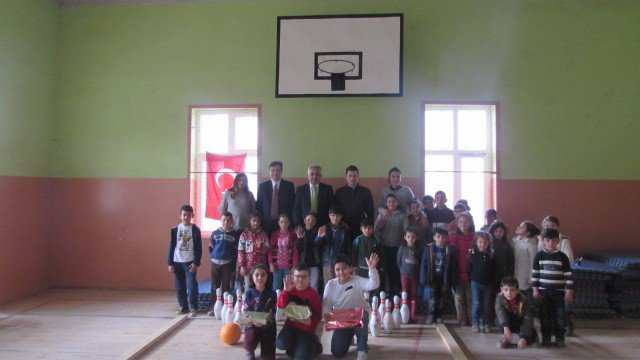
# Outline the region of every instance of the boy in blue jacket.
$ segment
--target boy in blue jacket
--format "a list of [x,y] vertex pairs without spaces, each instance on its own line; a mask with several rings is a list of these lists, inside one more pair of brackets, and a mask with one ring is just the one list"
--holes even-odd
[[211,293],[214,297],[218,287],[222,287],[222,293],[232,291],[232,275],[235,269],[237,257],[237,252],[239,239],[242,229],[233,229],[233,215],[229,212],[223,212],[221,215],[222,226],[211,234],[209,249],[210,257],[212,262],[211,273]]
[[433,231],[435,241],[427,245],[423,254],[420,269],[419,283],[425,288],[424,295],[424,300],[428,306],[428,315],[426,321],[426,325],[431,325],[436,321],[443,324],[442,315],[442,311],[444,296],[449,292],[456,287],[458,278],[458,270],[456,249],[447,245],[448,231],[442,227],[436,227]]
[[167,260],[168,271],[174,274],[174,279],[178,302],[180,307],[177,314],[184,314],[189,312],[191,318],[197,316],[198,302],[198,286],[196,277],[197,273],[197,268],[201,265],[202,249],[201,233],[199,228],[191,222],[193,217],[193,208],[189,205],[183,205],[180,210],[180,215],[181,223],[170,230],[171,236]]

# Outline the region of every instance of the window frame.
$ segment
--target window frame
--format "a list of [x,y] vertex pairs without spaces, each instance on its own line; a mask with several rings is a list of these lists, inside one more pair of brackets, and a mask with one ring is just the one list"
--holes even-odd
[[[491,170],[485,170],[484,173],[493,175],[488,184],[485,184],[485,206],[496,208],[498,205],[498,188],[497,184],[500,177],[500,153],[499,148],[500,130],[500,109],[499,102],[495,101],[422,101],[420,105],[421,117],[421,125],[422,129],[421,134],[422,155],[421,168],[421,182],[423,191],[426,185],[426,162],[425,160],[427,155],[452,155],[454,159],[453,178],[454,194],[446,194],[450,202],[459,197],[462,182],[461,159],[465,157],[475,157],[481,155],[486,156],[488,150],[458,150],[458,117],[454,115],[454,127],[453,131],[454,143],[454,150],[427,150],[425,141],[426,121],[426,116],[427,106],[435,105],[456,107],[460,106],[460,109],[454,109],[458,111],[470,110],[475,106],[493,106],[495,110],[495,124],[492,138],[488,140],[487,147],[493,147],[494,154],[493,155],[495,169]],[[487,199],[487,193],[494,194]],[[462,108],[466,106],[470,108]]]
[[[186,175],[189,182],[189,203],[193,206],[196,213],[194,217],[194,223],[201,227],[201,220],[203,219],[205,211],[204,204],[201,204],[197,197],[201,196],[202,189],[206,189],[206,185],[198,187],[197,180],[193,178],[192,163],[196,161],[192,152],[192,139],[193,131],[197,131],[195,122],[194,113],[195,110],[217,109],[251,109],[257,111],[257,146],[256,151],[257,165],[256,172],[258,184],[260,180],[262,152],[262,104],[212,104],[210,105],[188,105],[187,136],[187,170]],[[233,130],[228,132],[229,145],[235,142]],[[202,238],[211,236],[212,231],[202,229]],[[198,207],[195,205],[203,205]]]

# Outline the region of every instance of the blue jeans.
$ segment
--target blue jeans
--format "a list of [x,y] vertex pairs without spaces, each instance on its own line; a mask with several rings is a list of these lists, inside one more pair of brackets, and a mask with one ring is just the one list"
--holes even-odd
[[315,334],[310,333],[299,329],[286,323],[285,323],[276,339],[275,344],[278,349],[286,351],[287,355],[293,356],[295,359],[304,360],[309,359],[316,354],[316,345]]
[[471,316],[472,320],[472,324],[479,324],[479,312],[483,313],[482,314],[482,319],[485,325],[490,325],[490,306],[491,290],[492,284],[481,284],[471,280],[471,290],[473,299],[472,306],[472,311]]
[[[196,277],[197,272],[190,272],[189,267],[193,262],[184,263],[174,262],[174,280],[178,303],[181,309],[189,308],[191,310],[198,310],[198,285]],[[186,298],[188,293],[188,299]]]
[[332,335],[331,346],[331,353],[336,357],[342,357],[347,354],[354,335],[355,334],[357,341],[357,351],[366,351],[368,348],[368,335],[369,313],[365,310],[363,313],[363,321],[364,325],[363,327],[359,327],[347,329],[336,329]]
[[283,288],[283,279],[290,274],[290,270],[288,269],[283,269],[277,268],[273,275],[273,285],[272,287],[274,291],[278,290],[278,289],[282,290]]

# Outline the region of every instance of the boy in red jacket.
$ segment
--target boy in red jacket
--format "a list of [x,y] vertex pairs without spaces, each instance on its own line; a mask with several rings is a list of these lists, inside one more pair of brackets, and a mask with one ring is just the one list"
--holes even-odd
[[304,305],[308,306],[312,314],[309,319],[297,321],[291,319],[287,319],[276,340],[276,347],[281,350],[285,350],[288,356],[299,360],[309,359],[314,355],[322,352],[321,346],[315,335],[315,332],[322,315],[322,304],[318,292],[313,288],[309,286],[310,274],[308,266],[303,263],[296,265],[293,269],[293,275],[286,276],[284,280],[284,288],[277,300],[277,308],[285,308],[291,301],[298,305]]

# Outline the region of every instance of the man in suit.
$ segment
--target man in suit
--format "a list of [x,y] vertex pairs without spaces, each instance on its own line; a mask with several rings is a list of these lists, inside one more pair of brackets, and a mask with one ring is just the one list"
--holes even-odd
[[294,210],[294,225],[304,227],[304,218],[311,210],[317,214],[317,225],[325,225],[329,220],[328,211],[329,207],[333,205],[333,190],[330,185],[320,182],[322,175],[322,168],[318,165],[310,165],[307,172],[309,183],[301,186],[297,188],[296,192]]
[[278,222],[278,215],[285,212],[288,216],[291,221],[292,219],[295,197],[295,191],[293,183],[281,178],[283,166],[282,162],[278,161],[272,161],[269,165],[270,180],[260,183],[258,187],[256,205],[256,211],[260,214],[262,227],[269,235],[279,229]]

